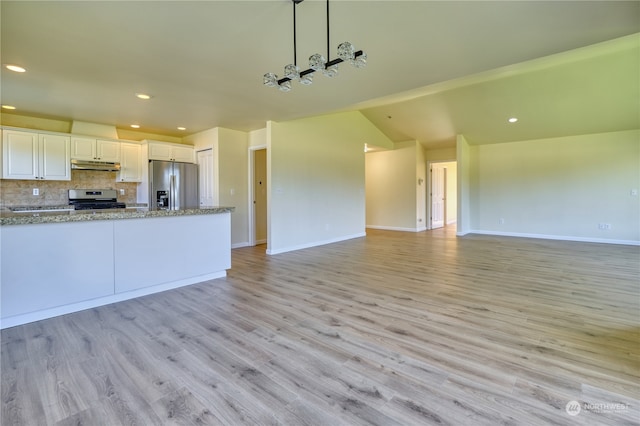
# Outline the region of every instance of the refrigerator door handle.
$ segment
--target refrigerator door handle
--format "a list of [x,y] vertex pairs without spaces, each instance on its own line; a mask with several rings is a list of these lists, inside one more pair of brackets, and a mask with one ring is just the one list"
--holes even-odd
[[176,201],[175,199],[176,193],[175,175],[171,175],[170,178],[170,203],[169,210],[173,210],[175,209]]

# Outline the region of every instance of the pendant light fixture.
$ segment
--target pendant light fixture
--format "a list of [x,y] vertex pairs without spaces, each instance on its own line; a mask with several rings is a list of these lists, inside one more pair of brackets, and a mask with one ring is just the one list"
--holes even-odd
[[344,42],[338,45],[336,59],[331,60],[329,55],[330,43],[329,0],[326,1],[327,45],[327,57],[318,53],[314,54],[309,57],[309,68],[302,72],[297,64],[296,23],[296,5],[304,0],[292,0],[293,4],[293,40],[294,60],[293,64],[289,64],[284,67],[284,78],[279,78],[275,73],[266,73],[263,77],[263,84],[268,87],[275,87],[284,92],[289,92],[292,88],[291,81],[297,81],[304,85],[310,85],[313,81],[314,73],[319,72],[328,77],[333,77],[338,75],[338,64],[344,62],[348,62],[356,68],[362,68],[366,66],[367,56],[362,50],[356,50],[354,46],[348,42]]

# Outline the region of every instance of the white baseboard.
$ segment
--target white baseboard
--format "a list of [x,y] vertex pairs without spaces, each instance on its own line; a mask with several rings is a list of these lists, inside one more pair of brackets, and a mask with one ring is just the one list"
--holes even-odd
[[490,235],[527,238],[558,240],[566,241],[587,242],[596,243],[615,244],[636,246],[640,246],[640,241],[634,240],[628,240],[610,239],[586,237],[539,234],[507,232],[492,231],[476,230],[472,230],[463,234],[457,233],[458,236],[462,236],[468,234],[473,234]]
[[455,220],[447,221],[446,224],[449,225],[456,224],[457,222],[457,220],[453,219]]
[[231,245],[231,249],[246,247],[250,246],[248,242],[243,242],[241,243],[236,243]]
[[57,307],[42,310],[34,312],[7,317],[0,320],[0,329],[8,328],[54,317],[80,311],[127,300],[177,288],[218,278],[226,277],[226,270],[224,270],[203,275],[143,288],[126,292]]
[[274,250],[272,249],[267,249],[266,252],[269,255],[273,255],[287,252],[309,248],[338,242],[356,238],[365,237],[367,233],[363,232],[362,233],[354,234],[336,238],[327,240],[320,241],[294,246],[292,246]]
[[396,227],[380,226],[370,225],[366,225],[366,228],[372,229],[385,230],[391,231],[410,232],[419,232],[427,230],[427,228],[426,227],[414,228]]

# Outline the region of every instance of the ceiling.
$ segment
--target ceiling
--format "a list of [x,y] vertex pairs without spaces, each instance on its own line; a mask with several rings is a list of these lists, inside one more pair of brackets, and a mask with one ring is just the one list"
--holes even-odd
[[[128,129],[135,122],[143,132],[179,137],[216,127],[248,131],[263,128],[267,120],[282,121],[345,110],[359,110],[394,142],[416,140],[431,148],[453,145],[456,134],[464,134],[470,143],[488,143],[639,128],[640,1],[397,1],[335,0],[331,2],[331,59],[339,42],[350,41],[368,54],[368,67],[359,70],[343,63],[339,76],[331,79],[318,74],[310,86],[295,84],[288,94],[262,85],[262,75],[270,71],[282,76],[282,68],[293,60],[292,2],[288,0],[235,1],[1,1],[1,63],[22,65],[28,72],[17,74],[2,68],[0,102],[16,106],[15,114],[99,123]],[[307,0],[297,6],[297,61],[304,70],[311,53],[326,53],[326,1]],[[133,94],[140,92],[152,94],[152,100],[138,100]],[[508,124],[506,119],[517,115],[518,123]]]

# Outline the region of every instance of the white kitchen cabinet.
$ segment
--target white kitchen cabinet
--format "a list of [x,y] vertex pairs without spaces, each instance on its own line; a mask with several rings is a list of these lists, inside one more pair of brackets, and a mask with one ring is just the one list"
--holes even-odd
[[81,137],[71,137],[71,158],[80,160],[114,162],[119,162],[121,158],[121,145],[119,141],[100,140],[100,139]]
[[3,159],[2,178],[7,179],[34,180],[71,180],[70,155],[70,137],[62,135],[48,134],[40,134],[35,132],[17,131],[4,129],[3,134]]
[[175,146],[173,148],[173,161],[195,163],[195,153],[193,147]]
[[158,142],[148,142],[148,158],[151,160],[159,160],[195,163],[195,155],[194,148],[190,146]]
[[119,182],[140,182],[142,179],[142,170],[141,147],[139,144],[129,143],[121,143],[121,161],[120,159],[121,168],[117,175],[116,180]]

